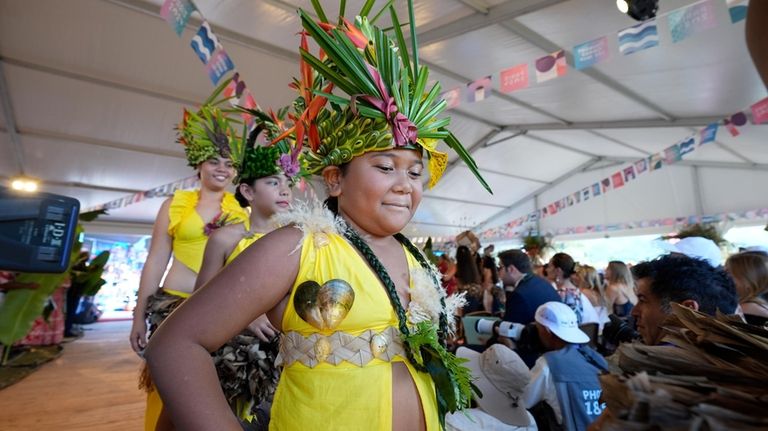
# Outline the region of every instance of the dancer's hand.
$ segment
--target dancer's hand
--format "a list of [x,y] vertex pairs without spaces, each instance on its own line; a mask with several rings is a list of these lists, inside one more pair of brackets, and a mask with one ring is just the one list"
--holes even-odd
[[248,329],[252,331],[259,339],[265,342],[268,342],[273,339],[278,332],[273,326],[265,314],[263,314],[256,319],[248,325]]
[[147,344],[147,328],[146,323],[143,318],[138,319],[134,318],[133,323],[130,334],[130,340],[131,346],[134,351],[141,356],[142,352],[146,348]]

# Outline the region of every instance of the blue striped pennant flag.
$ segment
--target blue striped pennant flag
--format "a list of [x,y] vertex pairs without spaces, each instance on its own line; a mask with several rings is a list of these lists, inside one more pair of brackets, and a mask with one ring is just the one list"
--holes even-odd
[[625,29],[618,32],[619,46],[619,50],[623,55],[627,55],[659,45],[659,40],[658,32],[655,20],[650,20],[645,22]]

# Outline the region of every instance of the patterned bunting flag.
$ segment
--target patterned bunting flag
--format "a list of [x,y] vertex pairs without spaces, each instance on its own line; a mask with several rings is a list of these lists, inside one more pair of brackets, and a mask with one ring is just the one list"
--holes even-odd
[[655,19],[625,29],[618,32],[619,46],[619,50],[623,55],[627,55],[659,45],[659,37]]
[[611,180],[614,189],[617,189],[623,187],[624,183],[623,173],[622,171],[618,171],[612,175]]
[[192,39],[190,44],[192,48],[198,56],[203,64],[206,65],[210,62],[216,50],[221,48],[221,47],[216,36],[211,29],[207,21],[203,21],[195,36]]
[[562,76],[566,75],[567,70],[567,65],[564,50],[560,50],[548,55],[540,58],[535,61],[536,75],[538,84]]
[[592,196],[596,196],[594,197],[601,195],[601,190],[600,183],[594,183],[592,186]]
[[501,91],[507,93],[529,87],[529,65],[526,63],[511,67],[500,72],[500,87]]
[[196,9],[193,3],[189,0],[165,0],[161,8],[160,14],[163,19],[171,25],[178,36],[182,36],[181,35],[191,15]]
[[443,92],[440,97],[441,99],[446,101],[447,105],[447,109],[451,109],[457,107],[460,103],[461,89],[462,88],[459,87]]
[[550,203],[547,208],[548,210],[548,214],[549,216],[553,215],[557,213],[557,205],[554,203]]
[[736,23],[745,19],[747,12],[747,0],[727,0],[727,4],[729,12],[730,19],[732,23]]
[[699,146],[703,145],[707,143],[715,141],[718,128],[718,123],[711,123],[704,128],[700,130],[700,139]]
[[601,182],[601,190],[603,194],[607,193],[611,188],[611,179],[609,178],[604,178]]
[[678,144],[674,144],[664,150],[664,164],[670,165],[675,163],[681,160],[681,155],[680,148]]
[[606,60],[609,56],[608,40],[606,36],[577,45],[573,49],[574,63],[574,67],[579,70],[589,67]]
[[623,171],[624,175],[624,181],[625,183],[635,179],[636,177],[634,166],[628,166],[630,167],[626,167]]
[[588,187],[586,187],[581,191],[583,200],[585,201],[589,200],[590,196],[590,188]]
[[232,77],[229,83],[224,90],[223,94],[229,101],[231,105],[235,106],[239,104],[239,101],[245,89],[246,89],[245,82],[240,80],[239,72],[235,72]]
[[752,121],[755,124],[760,124],[768,121],[768,96],[766,98],[750,106],[753,118]]
[[679,143],[679,153],[680,157],[691,152],[695,150],[696,146],[695,135],[692,135],[685,139]]
[[736,137],[740,135],[738,127],[744,126],[747,122],[747,115],[743,112],[738,112],[726,118],[722,121],[724,125],[731,135],[732,137]]
[[492,80],[491,75],[487,76],[467,84],[467,91],[466,93],[467,101],[471,103],[481,101],[485,99],[491,90]]
[[234,65],[230,58],[222,46],[214,52],[206,66],[206,69],[210,78],[214,85],[217,85],[221,78],[228,72],[234,69]]
[[716,23],[714,6],[711,0],[707,0],[700,3],[696,3],[689,6],[672,11],[668,16],[668,22],[671,33],[673,43],[677,43],[695,34],[715,27]]
[[578,191],[574,193],[572,195],[575,202],[577,204],[581,202],[582,195],[580,191]]
[[649,170],[652,171],[657,170],[662,168],[663,161],[663,157],[661,153],[655,153],[649,157]]
[[638,160],[634,163],[636,174],[639,175],[643,173],[647,170],[648,166],[648,159],[643,158],[643,159]]

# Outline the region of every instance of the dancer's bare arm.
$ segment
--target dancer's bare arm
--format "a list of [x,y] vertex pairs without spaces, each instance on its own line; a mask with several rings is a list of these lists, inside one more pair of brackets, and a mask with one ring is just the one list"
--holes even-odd
[[153,378],[177,428],[187,430],[241,430],[240,426],[228,406],[221,389],[210,354],[252,321],[277,305],[290,291],[298,273],[300,250],[290,254],[301,239],[301,232],[292,226],[274,231],[260,239],[180,306],[163,324],[152,338],[146,352]]

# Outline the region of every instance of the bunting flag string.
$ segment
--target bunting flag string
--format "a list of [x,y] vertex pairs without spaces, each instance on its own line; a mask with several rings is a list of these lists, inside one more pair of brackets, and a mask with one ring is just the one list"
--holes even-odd
[[[768,207],[745,211],[714,214],[700,216],[694,215],[679,217],[668,217],[649,220],[619,223],[587,225],[554,229],[545,233],[552,236],[596,233],[602,233],[631,230],[664,227],[682,227],[699,223],[731,222],[761,220],[768,218]],[[522,238],[527,233],[528,229],[516,229],[519,225],[504,225],[484,231],[478,235],[480,240],[486,241]],[[525,223],[535,221],[535,217],[525,219]]]
[[[716,0],[699,0],[690,4],[657,16],[657,17],[621,30],[612,34],[599,36],[588,41],[576,44],[572,47],[573,62],[571,66],[577,70],[589,68],[612,58],[610,39],[617,39],[618,53],[625,56],[659,46],[660,42],[658,23],[660,18],[666,16],[666,22],[672,43],[676,44],[717,26]],[[529,62],[516,65],[471,82],[464,86],[451,89],[441,94],[441,98],[448,102],[447,110],[457,107],[462,103],[479,103],[490,95],[490,83],[497,80],[499,89],[503,94],[527,88],[529,84],[529,71],[532,64],[535,82],[540,84],[566,75],[569,66],[565,50],[561,49],[557,51]],[[719,0],[721,4],[726,5],[733,24],[744,20],[746,14],[747,0]],[[489,85],[480,93],[476,92],[480,81]],[[462,91],[466,92],[462,98]]]
[[143,191],[137,192],[108,202],[88,209],[82,212],[87,212],[104,209],[107,210],[113,210],[126,207],[133,204],[138,203],[146,199],[160,197],[171,197],[176,190],[184,190],[199,187],[200,181],[196,174],[191,176],[184,178]]
[[[583,187],[554,202],[544,205],[539,209],[510,221],[504,225],[484,231],[480,234],[488,239],[503,238],[512,238],[519,233],[527,231],[525,224],[553,216],[565,209],[624,187],[629,183],[637,180],[638,176],[678,163],[686,156],[705,144],[715,140],[720,123],[712,123],[659,152],[635,161],[587,187]],[[737,137],[740,133],[738,128],[747,125],[747,116],[742,110],[724,119],[722,125],[731,131],[732,135]],[[753,123],[758,124],[764,121],[768,121],[768,96],[750,107],[753,113]],[[505,232],[501,237],[499,232]]]

